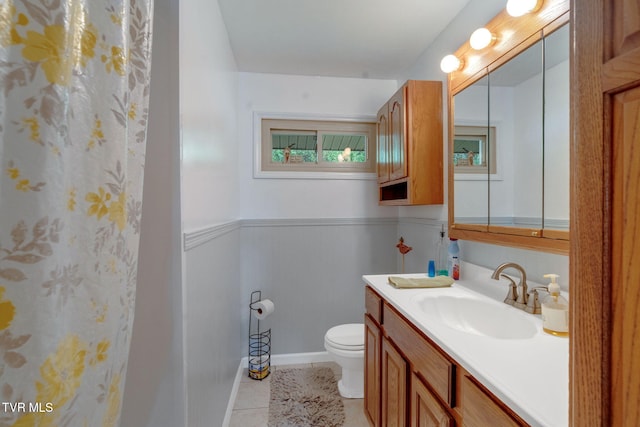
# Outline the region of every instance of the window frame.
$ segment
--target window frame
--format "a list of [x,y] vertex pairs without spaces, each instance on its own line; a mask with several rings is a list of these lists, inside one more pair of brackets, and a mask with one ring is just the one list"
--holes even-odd
[[[377,160],[376,150],[377,146],[375,125],[376,121],[376,116],[333,116],[254,112],[254,178],[310,179],[340,179],[377,180],[376,166]],[[263,126],[263,120],[290,121],[294,121],[298,124],[307,123],[308,129],[318,131],[319,141],[322,133],[330,134],[336,132],[336,124],[344,123],[347,128],[355,124],[371,124],[367,144],[368,162],[325,163],[289,164],[288,165],[271,163],[271,135],[270,130],[275,126]],[[322,157],[322,149],[317,151]],[[342,130],[348,133],[348,128]],[[316,125],[312,127],[308,122]]]

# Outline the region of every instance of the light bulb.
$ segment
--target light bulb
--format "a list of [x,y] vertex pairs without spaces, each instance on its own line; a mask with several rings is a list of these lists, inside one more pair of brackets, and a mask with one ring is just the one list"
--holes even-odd
[[508,0],[506,8],[508,14],[514,17],[518,17],[534,11],[538,9],[542,2],[542,0]]
[[471,47],[475,50],[480,50],[485,48],[491,44],[495,39],[492,33],[488,29],[484,28],[479,28],[473,32],[470,38],[470,43]]
[[440,67],[443,72],[448,73],[459,70],[461,67],[461,62],[459,58],[452,54],[449,54],[444,57],[440,63]]

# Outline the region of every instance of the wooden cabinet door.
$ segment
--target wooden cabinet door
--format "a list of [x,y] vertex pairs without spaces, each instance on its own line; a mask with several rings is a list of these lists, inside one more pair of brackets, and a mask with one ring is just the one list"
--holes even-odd
[[410,427],[454,427],[453,419],[434,396],[422,381],[414,372],[411,377]]
[[466,375],[462,379],[462,400],[461,404],[462,410],[462,418],[465,427],[517,427],[522,425],[516,421],[507,413],[490,397]]
[[381,389],[380,378],[380,372],[381,366],[380,362],[381,346],[381,334],[379,326],[373,321],[369,315],[365,315],[365,367],[364,390],[364,408],[365,414],[373,427],[377,427],[381,426],[380,419],[381,410],[380,405],[380,393]]
[[388,102],[389,114],[389,133],[390,177],[390,181],[403,178],[408,175],[406,158],[407,154],[407,144],[405,128],[406,124],[405,115],[405,97],[404,95],[406,86],[404,86],[396,92]]
[[572,229],[570,260],[572,291],[570,302],[571,323],[570,384],[571,408],[570,425],[609,426],[637,426],[640,416],[640,264],[637,258],[640,251],[640,38],[640,3],[636,0],[572,0],[571,6],[573,15],[572,102],[573,128],[571,174],[573,182],[571,191]]
[[611,360],[611,398],[612,414],[611,425],[623,427],[637,426],[640,418],[640,308],[640,263],[637,258],[640,253],[640,86],[616,94],[613,98],[612,106],[613,126],[613,178],[612,283],[612,316],[613,322]]
[[640,308],[640,262],[638,258],[640,251],[640,3],[636,0],[614,0],[609,2],[610,13],[614,20],[614,25],[605,27],[609,33],[605,35],[605,40],[610,40],[611,56],[605,64],[605,89],[611,93],[610,103],[604,104],[610,107],[611,121],[607,123],[612,127],[604,135],[611,135],[613,161],[612,250],[611,256],[612,274],[611,281],[612,301],[611,378],[611,425],[623,427],[637,426],[640,418]]
[[383,183],[388,182],[390,178],[389,139],[388,133],[389,129],[388,107],[386,103],[378,112],[377,119],[377,164],[378,182]]
[[382,398],[382,425],[386,427],[403,427],[407,425],[407,363],[389,340],[383,337],[382,342],[382,390],[381,394]]

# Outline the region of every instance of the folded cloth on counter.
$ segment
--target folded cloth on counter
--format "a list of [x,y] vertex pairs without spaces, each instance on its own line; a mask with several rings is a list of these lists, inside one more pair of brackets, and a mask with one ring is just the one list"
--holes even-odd
[[393,276],[388,277],[388,282],[393,286],[397,288],[433,288],[448,287],[455,283],[453,279],[447,276],[442,276],[418,278],[408,278]]

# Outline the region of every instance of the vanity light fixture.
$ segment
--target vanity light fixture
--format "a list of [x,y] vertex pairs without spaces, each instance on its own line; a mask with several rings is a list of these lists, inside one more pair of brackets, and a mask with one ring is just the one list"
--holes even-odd
[[478,29],[473,32],[470,38],[470,46],[475,50],[480,50],[485,48],[491,45],[497,39],[491,31],[483,27]]
[[447,74],[461,69],[463,64],[461,60],[454,55],[450,54],[444,57],[441,61],[440,66],[441,70]]
[[507,2],[506,9],[508,14],[513,17],[519,17],[529,13],[537,11],[541,6],[544,0],[508,0]]

